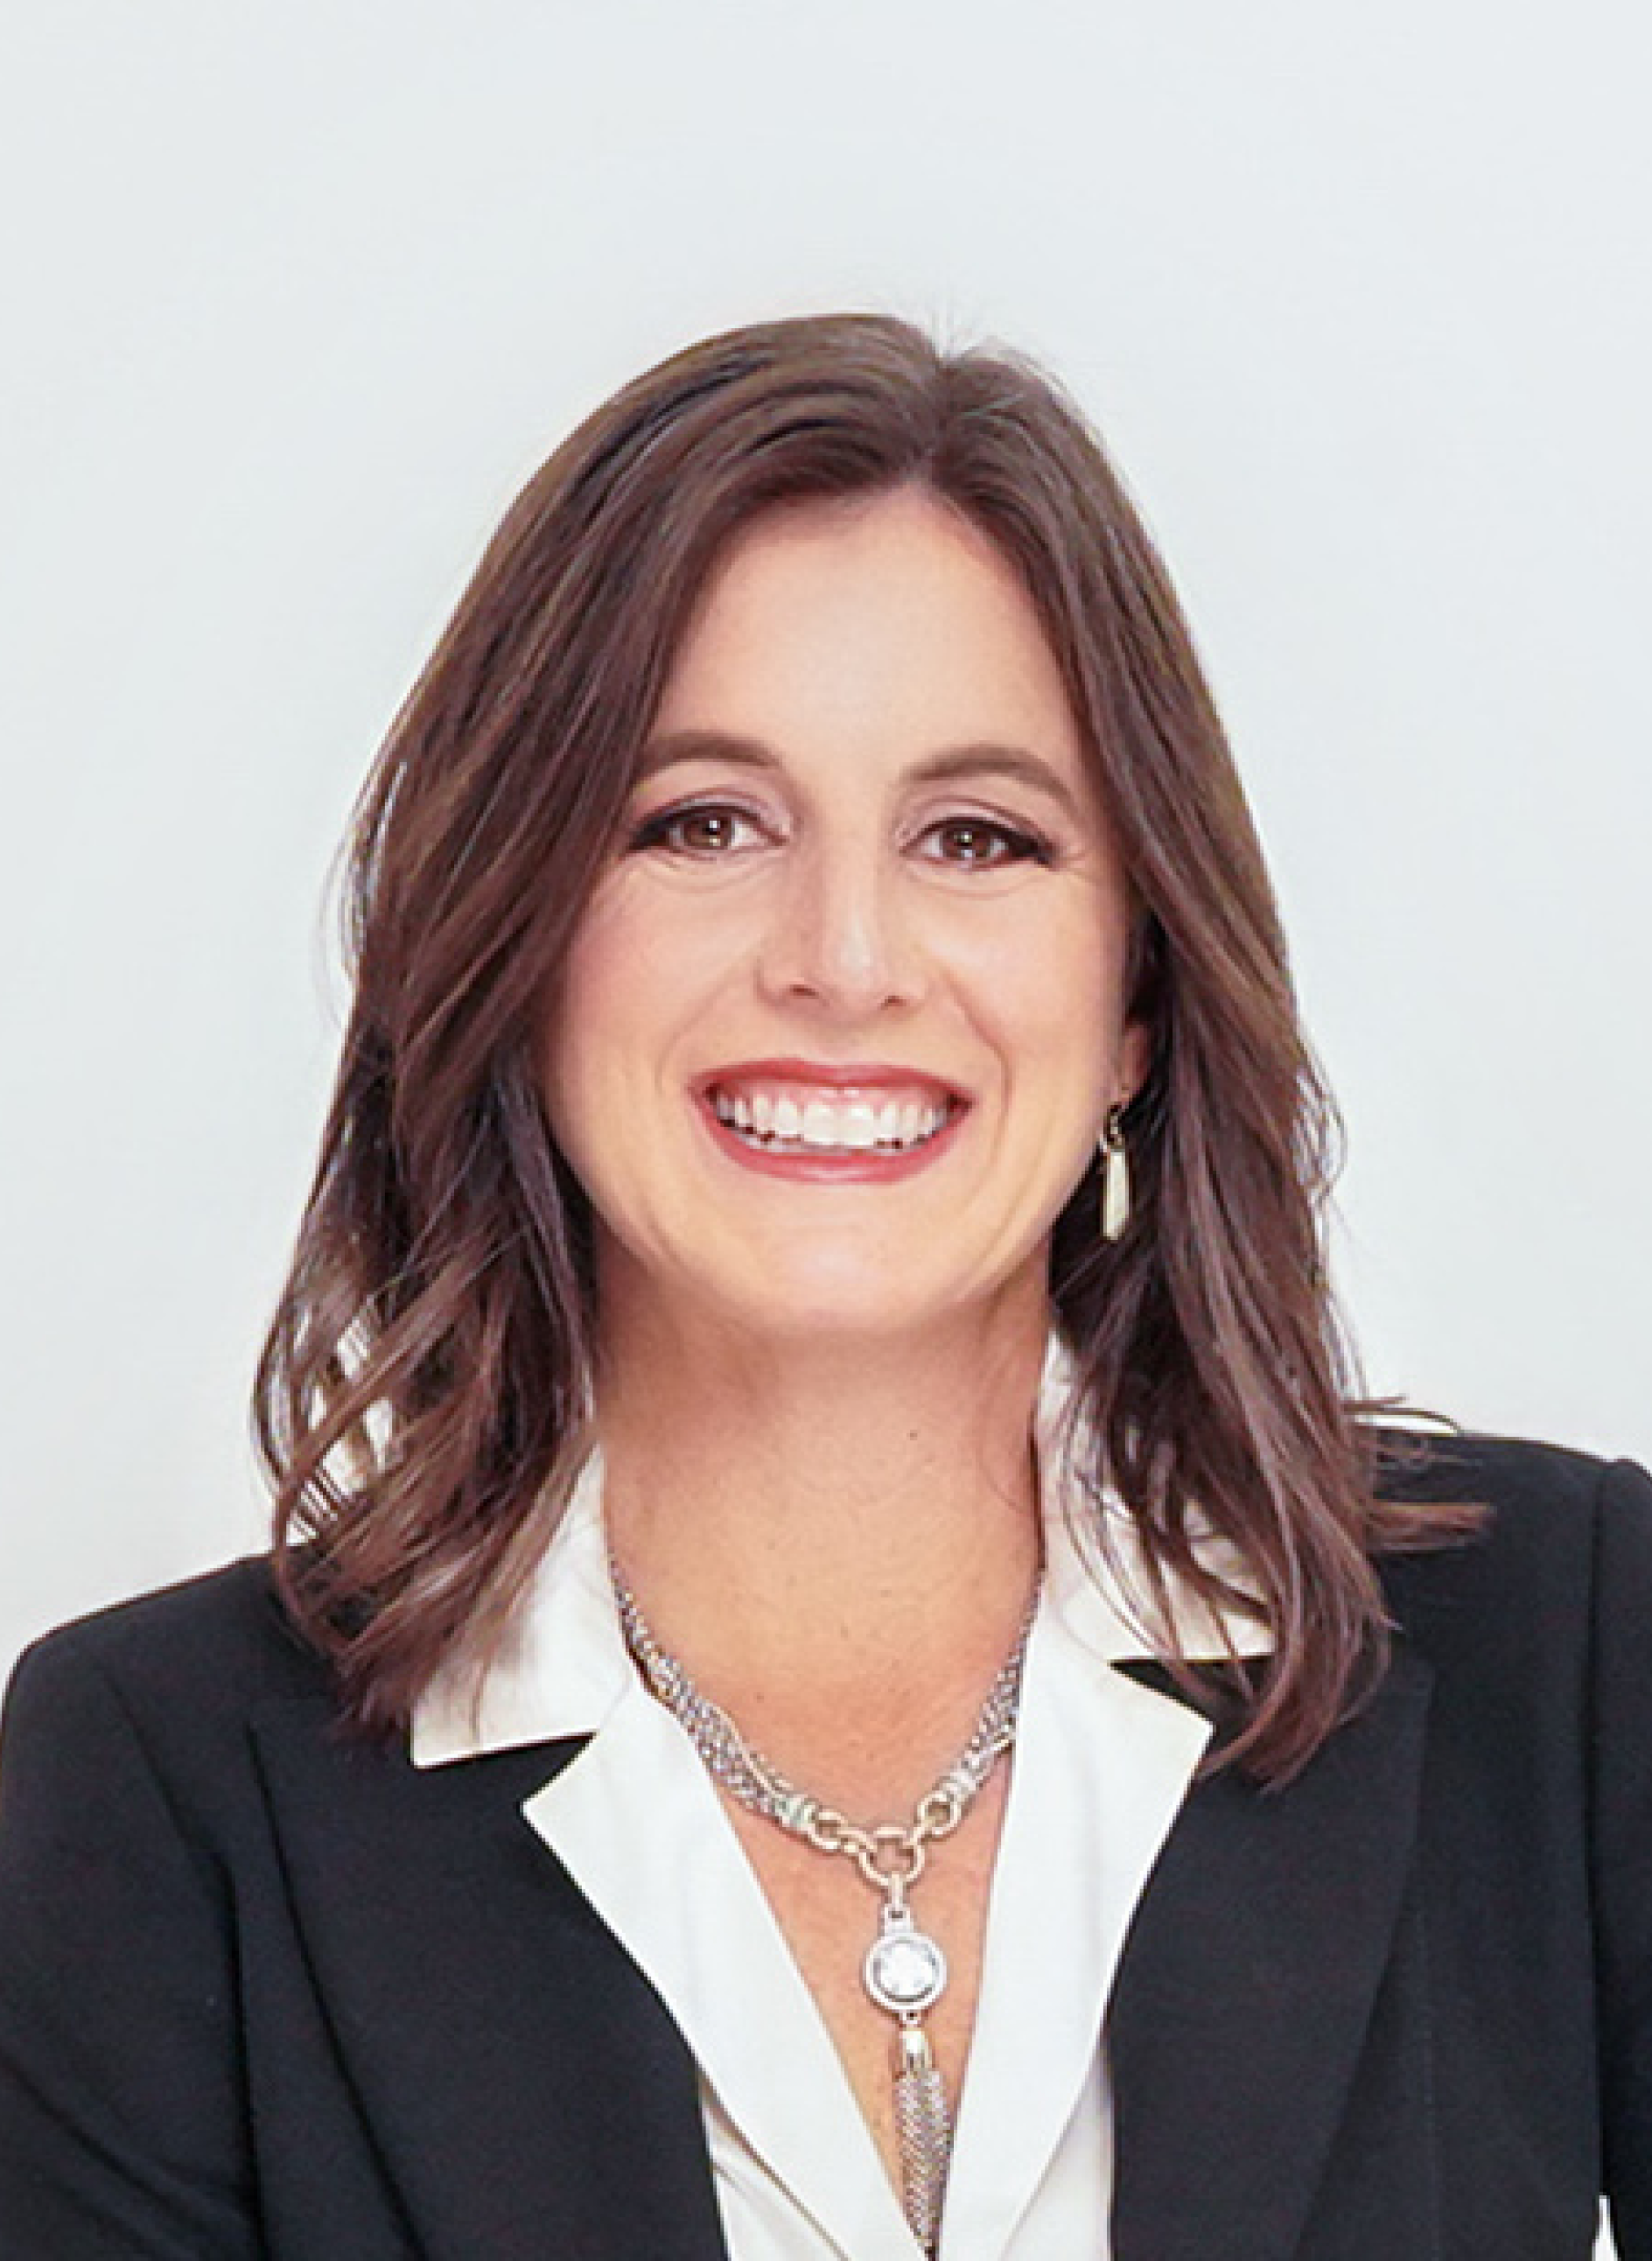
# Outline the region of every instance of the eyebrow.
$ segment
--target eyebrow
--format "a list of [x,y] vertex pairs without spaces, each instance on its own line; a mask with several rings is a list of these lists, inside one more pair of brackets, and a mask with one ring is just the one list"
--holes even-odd
[[[1011,779],[1049,795],[1076,825],[1083,815],[1068,786],[1045,760],[1027,751],[985,741],[941,750],[911,764],[903,775],[916,783],[944,782],[995,776]],[[640,784],[678,764],[700,760],[721,762],[772,772],[784,767],[777,754],[761,741],[712,730],[685,729],[650,739],[641,750],[635,781]]]

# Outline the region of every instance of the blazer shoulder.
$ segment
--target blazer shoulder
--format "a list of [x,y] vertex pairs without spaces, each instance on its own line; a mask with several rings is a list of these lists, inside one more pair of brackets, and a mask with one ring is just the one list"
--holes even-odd
[[1467,1430],[1411,1430],[1384,1425],[1376,1429],[1380,1492],[1385,1498],[1430,1503],[1479,1497],[1495,1507],[1533,1506],[1544,1513],[1587,1511],[1588,1504],[1604,1473],[1619,1464],[1592,1453],[1550,1442]]
[[1557,1642],[1587,1641],[1598,1616],[1652,1598],[1652,1477],[1636,1463],[1535,1440],[1466,1432],[1426,1436],[1390,1430],[1380,1439],[1382,1497],[1422,1506],[1470,1503],[1483,1511],[1480,1528],[1469,1538],[1428,1545],[1424,1518],[1419,1549],[1385,1554],[1379,1564],[1399,1628],[1431,1647],[1469,1636],[1507,1640],[1540,1652]]
[[264,1699],[331,1697],[332,1683],[328,1663],[298,1632],[281,1603],[269,1556],[252,1556],[98,1610],[45,1634],[23,1652],[13,1674],[8,1709],[50,1700],[52,1692],[97,1682],[106,1685],[133,1718],[198,1724],[239,1719]]

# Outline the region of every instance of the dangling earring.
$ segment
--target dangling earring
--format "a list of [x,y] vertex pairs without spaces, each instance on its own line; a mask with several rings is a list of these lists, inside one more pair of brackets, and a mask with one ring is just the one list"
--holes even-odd
[[1113,1244],[1122,1238],[1130,1218],[1131,1200],[1127,1149],[1121,1124],[1125,1107],[1120,1102],[1109,1109],[1099,1146],[1101,1174],[1101,1231],[1103,1240]]

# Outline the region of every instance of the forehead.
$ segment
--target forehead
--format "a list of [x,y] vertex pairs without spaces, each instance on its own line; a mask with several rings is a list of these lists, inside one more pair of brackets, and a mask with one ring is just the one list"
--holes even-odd
[[1080,741],[1059,668],[1029,595],[1013,568],[981,530],[926,490],[910,487],[870,498],[792,506],[759,518],[735,539],[718,563],[689,621],[668,676],[655,727],[660,732],[708,729],[808,746],[822,739],[878,737],[910,749],[985,738],[1024,742],[1048,758],[1081,767]]

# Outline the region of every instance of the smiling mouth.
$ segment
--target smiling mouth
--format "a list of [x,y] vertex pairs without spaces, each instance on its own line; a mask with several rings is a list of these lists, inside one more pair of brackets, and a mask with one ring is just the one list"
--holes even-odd
[[759,1093],[751,1095],[713,1087],[706,1095],[719,1121],[743,1144],[763,1152],[801,1154],[904,1153],[923,1147],[943,1130],[961,1103],[949,1099],[889,1099],[880,1103],[860,1097],[829,1100],[815,1095],[804,1099]]

